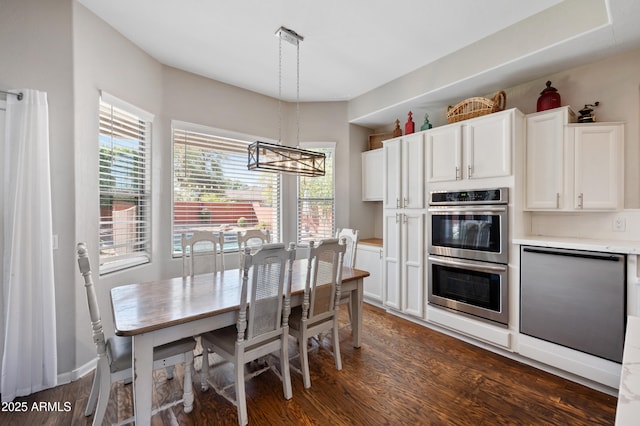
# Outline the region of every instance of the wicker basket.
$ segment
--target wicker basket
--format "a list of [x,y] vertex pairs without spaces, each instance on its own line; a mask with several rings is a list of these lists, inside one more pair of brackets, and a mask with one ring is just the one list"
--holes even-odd
[[448,123],[452,123],[504,110],[506,103],[506,94],[504,91],[500,91],[491,99],[480,97],[474,97],[465,100],[452,107],[450,106],[447,111],[447,117]]

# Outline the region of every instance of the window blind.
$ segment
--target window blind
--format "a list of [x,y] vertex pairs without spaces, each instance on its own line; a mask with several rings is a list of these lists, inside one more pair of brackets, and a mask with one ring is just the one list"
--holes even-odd
[[325,176],[317,177],[310,177],[302,176],[298,177],[297,210],[297,239],[299,243],[328,238],[333,238],[335,231],[335,205],[334,172],[334,156],[335,148],[307,143],[303,148],[325,153]]
[[100,274],[148,262],[150,258],[150,194],[149,157],[151,123],[130,112],[106,102],[101,97],[99,115],[99,177],[100,199],[99,246]]
[[172,248],[174,256],[181,255],[181,247],[180,242],[182,233],[190,234],[193,230],[200,230],[225,233],[225,251],[237,250],[237,232],[248,229],[270,230],[272,242],[277,242],[281,240],[280,223],[280,174],[247,170],[248,158],[247,147],[252,141],[240,140],[216,135],[214,130],[209,133],[174,127],[173,134],[173,229]]

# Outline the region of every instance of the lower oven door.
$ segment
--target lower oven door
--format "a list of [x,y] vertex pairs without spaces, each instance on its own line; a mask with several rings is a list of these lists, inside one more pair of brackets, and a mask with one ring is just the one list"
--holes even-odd
[[428,281],[429,285],[428,300],[430,304],[440,306],[508,326],[508,292],[507,265],[436,256],[428,256]]

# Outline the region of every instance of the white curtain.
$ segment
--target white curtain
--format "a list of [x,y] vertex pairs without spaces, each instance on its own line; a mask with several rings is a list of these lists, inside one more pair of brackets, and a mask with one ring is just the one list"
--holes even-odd
[[54,275],[52,245],[52,219],[49,154],[48,106],[46,93],[33,90],[20,90],[23,94],[22,101],[13,95],[7,95],[5,133],[3,155],[3,194],[4,216],[3,226],[4,242],[3,258],[4,348],[2,356],[1,390],[2,402],[12,401],[15,397],[27,395],[57,385],[56,325]]

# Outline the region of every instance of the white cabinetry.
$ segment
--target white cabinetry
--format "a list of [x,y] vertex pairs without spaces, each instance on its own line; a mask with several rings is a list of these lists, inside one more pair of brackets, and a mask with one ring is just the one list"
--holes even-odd
[[570,121],[575,121],[575,114],[568,106],[555,109],[527,115],[525,120],[526,126],[526,207],[530,209],[564,209],[564,170],[565,148],[564,144],[566,124]]
[[511,174],[511,157],[515,109],[509,110],[480,117],[426,131],[425,136],[427,151],[427,181],[432,182],[442,182],[466,179],[479,179],[508,176]]
[[382,262],[383,250],[381,246],[358,243],[355,268],[370,272],[370,276],[364,279],[364,297],[366,301],[381,304],[383,301],[382,274]]
[[425,215],[423,211],[417,210],[400,210],[384,209],[384,249],[383,278],[385,283],[384,304],[389,307],[420,318],[424,318],[424,290],[425,286],[424,277],[424,237]]
[[569,125],[569,141],[573,143],[573,208],[581,210],[614,210],[623,208],[624,157],[624,128],[622,123],[599,123],[591,124]]
[[383,178],[382,174],[383,162],[383,150],[379,149],[362,152],[362,201],[383,201]]
[[568,124],[576,116],[567,106],[552,110],[528,115],[526,119],[526,187],[525,202],[527,210],[558,210],[575,211],[592,210],[597,211],[622,209],[623,201],[623,160],[624,126],[620,123],[592,123]]
[[384,159],[383,164],[384,193],[383,194],[384,208],[424,208],[424,152],[423,133],[417,133],[383,142]]

